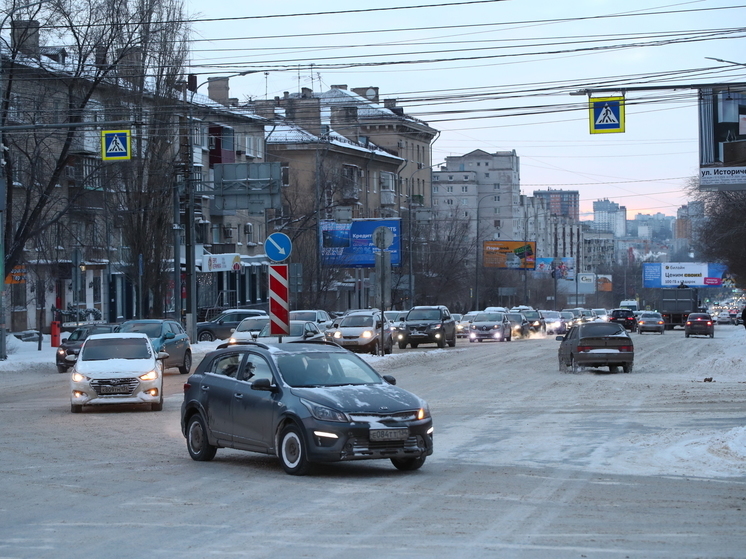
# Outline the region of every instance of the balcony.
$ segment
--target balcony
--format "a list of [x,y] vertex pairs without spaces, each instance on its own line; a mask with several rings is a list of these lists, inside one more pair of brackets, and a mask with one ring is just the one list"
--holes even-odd
[[391,190],[381,190],[381,206],[391,206],[395,205],[396,199],[396,195],[395,191]]

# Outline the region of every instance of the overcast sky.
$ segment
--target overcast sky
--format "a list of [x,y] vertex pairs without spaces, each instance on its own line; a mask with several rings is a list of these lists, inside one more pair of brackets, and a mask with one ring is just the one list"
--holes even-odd
[[200,84],[209,77],[251,71],[255,73],[231,79],[231,96],[241,100],[279,96],[307,87],[320,92],[337,83],[355,87],[379,86],[381,98],[397,98],[408,114],[420,118],[442,132],[434,144],[433,163],[480,148],[489,152],[515,149],[521,160],[521,187],[524,194],[547,188],[579,190],[582,219],[591,219],[593,200],[607,198],[626,206],[630,220],[638,213],[676,214],[677,208],[687,202],[686,183],[698,174],[696,89],[626,91],[626,133],[590,135],[587,96],[569,95],[577,90],[606,87],[677,86],[708,83],[746,82],[746,67],[707,60],[707,56],[746,64],[746,2],[715,0],[688,1],[610,0],[476,0],[472,2],[437,0],[370,0],[364,4],[340,0],[233,3],[185,0],[190,17],[200,19],[194,25],[193,72],[200,74]]

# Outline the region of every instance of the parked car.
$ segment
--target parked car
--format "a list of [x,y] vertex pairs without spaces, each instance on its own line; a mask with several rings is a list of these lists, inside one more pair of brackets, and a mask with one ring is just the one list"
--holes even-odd
[[65,373],[73,365],[66,360],[67,355],[77,355],[83,343],[87,337],[94,334],[109,333],[115,332],[119,329],[119,324],[108,324],[97,323],[93,324],[87,324],[79,326],[72,331],[68,337],[62,338],[59,346],[56,351],[56,365],[59,373]]
[[228,341],[228,343],[232,344],[249,341],[253,341],[267,324],[269,324],[270,319],[269,315],[264,317],[251,317],[243,319],[232,333]]
[[297,341],[303,341],[324,340],[324,334],[320,329],[317,323],[313,321],[295,320],[290,320],[289,325],[289,335],[278,335],[270,333],[271,327],[270,323],[264,326],[256,337],[254,341],[266,343],[275,343]]
[[120,327],[119,333],[142,333],[147,334],[156,353],[164,352],[168,354],[164,361],[164,369],[178,367],[180,374],[189,374],[192,364],[192,352],[189,338],[180,323],[173,320],[163,319],[141,319],[124,322]]
[[462,316],[460,320],[456,324],[457,337],[461,337],[466,338],[469,334],[469,327],[470,323],[473,319],[478,313],[477,311],[470,311]]
[[665,322],[662,315],[656,312],[643,312],[640,316],[637,323],[637,333],[650,332],[658,332],[663,335],[665,331]]
[[84,406],[118,404],[144,404],[149,406],[152,411],[161,411],[163,406],[163,369],[162,360],[166,358],[165,353],[155,351],[147,335],[138,333],[91,334],[85,339],[78,355],[68,355],[68,362],[74,363],[70,379],[71,413],[80,413]]
[[609,322],[612,323],[621,324],[627,331],[635,331],[637,328],[637,318],[632,310],[624,308],[618,308],[612,310],[609,317]]
[[329,343],[312,343],[283,343],[272,347],[262,344],[234,346],[207,354],[185,385],[181,416],[181,426],[190,456],[197,461],[208,461],[214,458],[218,448],[234,448],[278,456],[285,472],[292,475],[303,475],[309,472],[312,463],[376,459],[389,459],[398,470],[417,470],[433,452],[433,425],[427,402],[396,386],[394,377],[381,375],[354,353]]
[[[553,335],[566,333],[567,329],[566,320],[559,311],[542,310],[541,313],[543,317],[547,334],[551,334]],[[572,320],[572,314],[570,313],[570,320]]]
[[446,344],[450,347],[456,346],[456,324],[447,307],[443,306],[415,306],[408,313],[405,321],[399,330],[397,337],[399,349],[405,349],[408,343],[412,348],[417,348],[420,343],[436,343],[439,348],[445,348]]
[[733,320],[732,320],[729,312],[727,311],[721,311],[717,316],[716,320],[718,324],[733,324]]
[[627,331],[622,324],[614,323],[592,322],[573,326],[565,336],[557,336],[557,340],[561,342],[558,352],[559,368],[560,372],[565,372],[569,366],[573,372],[578,372],[581,367],[609,367],[610,372],[616,372],[620,366],[625,373],[632,373],[634,358],[634,344]]
[[521,313],[515,313],[511,312],[505,314],[505,315],[511,323],[511,337],[517,337],[524,338],[528,337],[531,331],[528,319]]
[[384,318],[382,324],[380,311],[357,311],[350,313],[343,317],[338,326],[332,335],[332,340],[343,347],[352,351],[371,353],[375,355],[381,353],[381,331],[384,330],[383,349],[386,354],[391,354],[393,350],[393,330],[389,321]]
[[290,312],[290,320],[296,320],[313,321],[323,329],[326,325],[332,321],[332,317],[324,310],[295,310]]
[[500,341],[510,341],[512,337],[512,332],[511,323],[505,313],[493,312],[489,313],[485,312],[476,314],[469,326],[468,337],[470,342],[487,340]]
[[221,313],[211,320],[197,323],[197,340],[203,342],[209,342],[218,339],[225,339],[229,338],[233,330],[236,329],[239,323],[246,318],[261,316],[268,316],[266,312],[258,309],[230,309]]
[[714,334],[715,324],[710,314],[704,313],[690,313],[687,318],[684,328],[685,337],[687,338],[693,335],[705,335],[714,338]]

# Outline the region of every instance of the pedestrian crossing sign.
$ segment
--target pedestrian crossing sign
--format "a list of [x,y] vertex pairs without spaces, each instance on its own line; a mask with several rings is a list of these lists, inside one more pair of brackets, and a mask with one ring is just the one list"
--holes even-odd
[[589,102],[590,134],[604,133],[621,133],[625,132],[625,118],[624,97],[609,97],[605,98],[591,98]]
[[115,131],[101,131],[102,160],[127,160],[131,159],[131,151],[130,130],[117,130]]

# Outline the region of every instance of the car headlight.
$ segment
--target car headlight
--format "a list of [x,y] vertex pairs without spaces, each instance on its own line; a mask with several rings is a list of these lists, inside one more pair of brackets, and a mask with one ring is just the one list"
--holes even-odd
[[229,337],[228,343],[230,344],[234,344],[238,341],[235,338],[231,337],[230,339]]
[[342,338],[342,334],[341,331],[338,330],[333,333],[333,338],[337,339],[341,339]]
[[76,371],[75,373],[74,371],[71,377],[72,381],[77,382],[81,382],[86,380],[90,380],[89,378]]
[[149,381],[156,380],[158,377],[157,371],[153,370],[149,372],[140,376],[139,379],[145,381]]
[[324,421],[343,422],[349,422],[349,419],[346,414],[325,406],[304,399],[300,399],[301,403],[306,407],[314,418]]
[[442,325],[441,323],[436,323],[438,324],[433,324],[429,325],[429,328],[432,329],[439,329],[443,326]]
[[417,419],[420,420],[428,418],[432,417],[431,416],[429,408],[426,404],[425,406],[419,409],[417,413]]
[[367,338],[371,338],[375,335],[371,332],[372,331],[366,330],[361,333],[361,337],[364,338],[369,339]]
[[59,355],[64,355],[66,354],[66,350],[63,348],[58,348],[57,353]]

